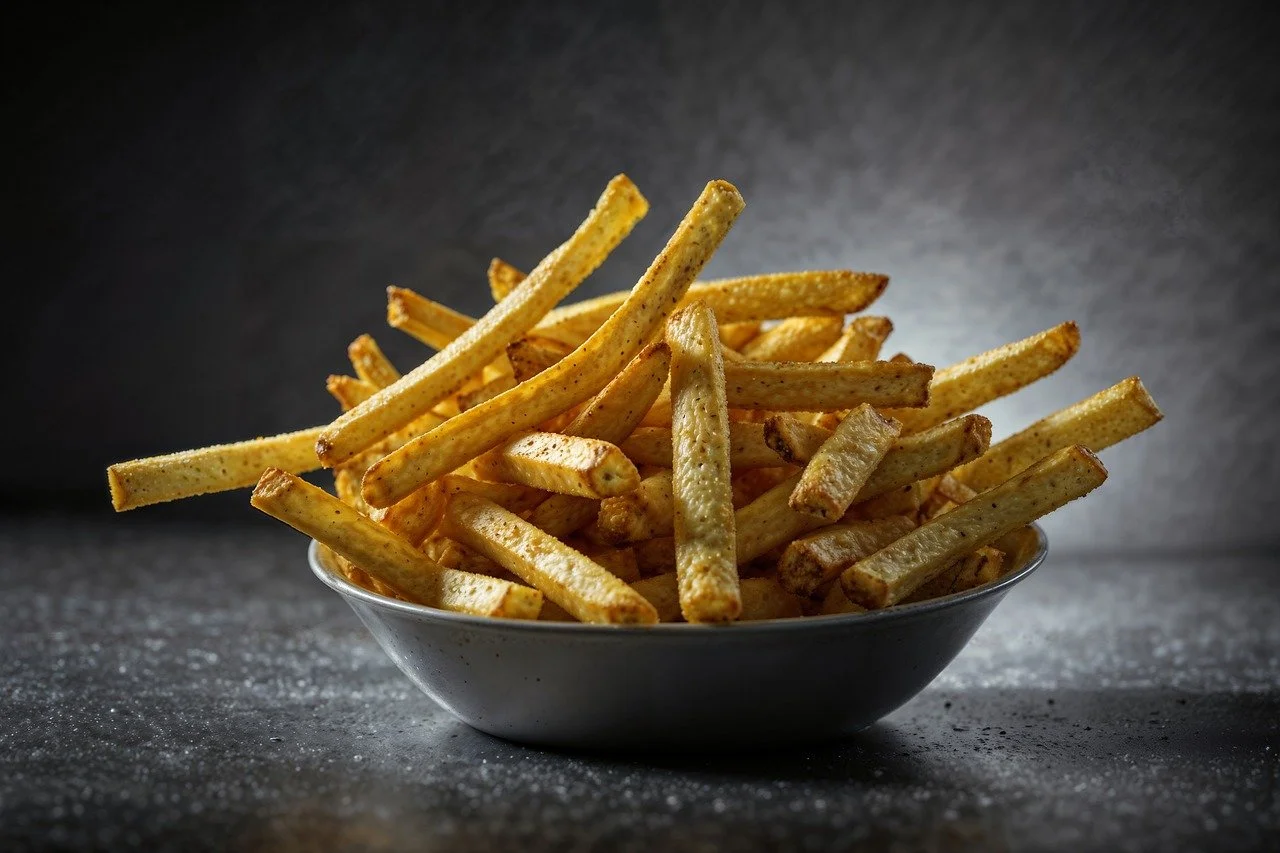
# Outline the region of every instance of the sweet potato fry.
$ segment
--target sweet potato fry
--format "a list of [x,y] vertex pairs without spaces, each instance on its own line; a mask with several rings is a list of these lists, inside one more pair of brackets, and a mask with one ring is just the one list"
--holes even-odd
[[914,529],[915,523],[907,516],[895,516],[872,521],[855,521],[828,526],[793,541],[786,548],[777,566],[777,578],[782,587],[801,596],[811,596],[839,577],[842,572],[854,563],[879,550]]
[[790,508],[833,522],[843,516],[898,437],[900,427],[896,422],[885,418],[868,404],[863,404],[848,415],[807,464],[789,502]]
[[487,276],[494,302],[499,302],[512,292],[526,277],[522,271],[499,258],[495,257],[491,261],[487,271]]
[[355,371],[360,379],[370,383],[377,388],[383,388],[400,379],[400,373],[392,364],[382,351],[372,336],[364,334],[354,340],[348,347],[348,356]]
[[725,364],[725,377],[728,405],[735,408],[776,411],[827,411],[852,408],[864,402],[879,406],[921,406],[929,399],[929,383],[934,371],[930,365],[881,362],[809,363],[789,362],[745,362]]
[[470,465],[477,476],[492,481],[515,483],[552,492],[600,499],[625,494],[638,486],[640,478],[635,466],[616,445],[603,441],[555,433],[533,432],[516,438],[473,460]]
[[[765,441],[763,423],[729,422],[729,442],[730,464],[735,471],[739,469],[777,467],[783,462]],[[670,428],[660,427],[639,427],[620,446],[623,452],[638,465],[651,465],[663,467],[672,467],[672,432]]]
[[952,561],[1092,491],[1106,479],[1106,470],[1091,452],[1077,444],[1050,455],[1007,482],[984,493],[981,500],[970,501],[926,523],[880,551],[846,569],[840,580],[849,599],[869,608],[881,608],[902,600],[942,571]]
[[819,316],[815,317],[792,317],[761,333],[743,348],[741,353],[747,360],[803,362],[817,359],[839,340],[842,333],[843,319],[839,316]]

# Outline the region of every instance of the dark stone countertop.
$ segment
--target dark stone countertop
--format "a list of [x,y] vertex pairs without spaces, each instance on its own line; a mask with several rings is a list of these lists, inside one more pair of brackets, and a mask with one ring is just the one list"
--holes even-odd
[[302,538],[267,526],[179,526],[131,516],[109,522],[11,518],[0,522],[0,681],[5,689],[0,744],[0,848],[291,849],[763,850],[776,849],[1088,850],[1259,849],[1280,839],[1280,579],[1274,555],[1056,557],[1011,595],[953,665],[918,698],[860,736],[803,751],[726,756],[619,756],[549,753],[494,740],[453,721],[397,672],[340,599],[314,581],[305,564]]

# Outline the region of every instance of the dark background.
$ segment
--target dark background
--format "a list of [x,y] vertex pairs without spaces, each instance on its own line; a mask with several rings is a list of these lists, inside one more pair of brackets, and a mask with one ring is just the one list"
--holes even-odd
[[[1085,348],[1060,374],[988,409],[999,436],[1133,373],[1141,374],[1169,417],[1153,432],[1105,454],[1114,482],[1050,521],[1051,537],[1072,549],[1273,548],[1276,544],[1276,407],[1279,382],[1280,93],[1274,49],[1279,34],[1260,7],[1207,4],[886,3],[882,4],[510,4],[101,5],[80,11],[49,5],[6,21],[7,240],[3,260],[5,342],[15,350],[0,496],[8,508],[110,511],[102,470],[110,461],[310,426],[335,415],[323,377],[346,370],[345,343],[370,330],[404,370],[428,351],[383,325],[385,285],[399,282],[478,315],[490,303],[483,270],[494,254],[528,268],[572,230],[611,175],[626,170],[653,203],[650,215],[581,293],[630,286],[706,180],[721,176],[740,186],[749,207],[707,272],[712,276],[801,268],[848,267],[889,272],[894,282],[877,307],[898,325],[888,348],[940,366],[1069,318],[1081,322]],[[254,517],[239,493],[142,510],[125,518]]]

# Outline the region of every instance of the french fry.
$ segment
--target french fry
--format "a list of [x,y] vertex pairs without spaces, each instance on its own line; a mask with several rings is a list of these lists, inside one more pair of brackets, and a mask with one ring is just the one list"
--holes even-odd
[[[778,467],[781,463],[779,456],[765,441],[764,424],[730,421],[729,426],[729,441],[730,465],[736,471],[740,469]],[[633,431],[629,437],[619,445],[623,452],[637,465],[672,466],[672,432],[670,428],[660,427],[640,427]]]
[[370,515],[371,511],[360,494],[360,473],[344,466],[334,470],[335,492],[340,500],[365,515]]
[[[465,380],[503,352],[506,344],[532,327],[555,304],[597,268],[647,210],[647,203],[625,175],[612,180],[592,212],[568,241],[550,254],[511,295],[496,305],[473,326],[416,369],[335,420],[317,441],[317,454],[327,466],[338,465],[423,414],[460,387]],[[427,481],[423,481],[380,504],[388,505]]]
[[626,583],[636,582],[641,577],[635,552],[631,547],[616,548],[591,542],[581,538],[570,538],[565,540],[565,544],[582,554]]
[[[888,277],[881,274],[836,270],[778,273],[697,283],[690,287],[678,308],[701,300],[712,308],[719,324],[780,319],[802,314],[840,316],[861,311],[879,297],[888,284]],[[549,313],[534,331],[575,345],[587,339],[630,297],[626,291],[606,295],[560,307]]]
[[725,377],[728,405],[735,408],[776,411],[827,411],[852,408],[864,402],[879,406],[922,406],[928,401],[933,367],[923,364],[896,364],[888,362],[806,363],[792,362],[745,362],[725,364]]
[[406,333],[433,349],[442,350],[476,324],[476,319],[422,296],[408,288],[389,286],[387,290],[387,321],[390,326]]
[[539,490],[521,485],[485,481],[451,473],[440,479],[440,487],[446,496],[450,497],[461,492],[473,494],[495,503],[511,512],[519,514],[530,510],[540,502],[544,494]]
[[675,571],[667,572],[632,583],[631,588],[640,594],[654,607],[660,622],[679,622],[684,620],[680,605],[678,582]]
[[739,621],[758,621],[776,619],[797,618],[803,616],[801,602],[799,598],[782,588],[776,579],[769,577],[744,578],[740,583],[742,607]]
[[798,595],[811,596],[836,579],[851,565],[886,546],[912,530],[916,524],[907,516],[893,516],[873,521],[855,521],[828,526],[795,540],[788,544],[777,566],[777,579],[783,588]]
[[480,615],[530,619],[536,618],[542,603],[542,593],[527,587],[469,573],[452,571],[439,566],[403,539],[322,490],[278,468],[270,468],[263,474],[251,498],[252,505],[322,543],[372,576],[388,584],[417,603],[448,610]]
[[499,258],[495,257],[491,261],[487,271],[487,276],[494,302],[499,302],[512,292],[526,277],[524,273],[517,268]]
[[559,538],[564,538],[576,532],[597,519],[600,501],[594,499],[562,494],[553,494],[541,501],[527,516],[530,523],[548,533]]
[[1106,479],[1106,469],[1088,449],[1075,445],[1052,454],[1001,485],[985,492],[981,501],[970,501],[919,527],[882,550],[848,568],[841,576],[841,583],[850,600],[870,608],[881,608],[901,601],[956,559],[1090,492]]
[[[372,506],[392,504],[414,489],[449,472],[465,462],[595,395],[632,359],[665,318],[728,231],[744,204],[736,189],[724,181],[711,181],[669,242],[637,284],[628,300],[584,343],[551,368],[494,399],[461,414],[379,462],[365,476],[362,492]],[[529,286],[529,281],[500,304],[504,308]]]
[[446,497],[440,482],[426,485],[391,507],[372,511],[371,516],[376,521],[413,545],[418,546],[436,528],[443,513]]
[[999,550],[1006,556],[1001,568],[1003,574],[1018,570],[1027,565],[1039,549],[1040,540],[1034,529],[1029,526],[1025,526],[1014,530],[1000,537],[993,542],[993,546]]
[[759,335],[761,331],[761,323],[757,321],[742,322],[721,324],[719,328],[720,339],[726,350],[739,351],[749,342]]
[[617,546],[635,543],[658,536],[671,535],[674,529],[675,500],[672,470],[665,470],[640,482],[634,490],[628,493],[601,501],[597,522],[599,533],[605,541]]
[[[863,404],[848,415],[807,464],[789,499],[790,508],[833,522],[843,516],[898,437],[900,428],[896,422],[882,417],[870,404]],[[760,436],[763,442],[763,425]]]
[[938,371],[930,384],[928,404],[922,409],[893,409],[885,413],[901,422],[904,435],[922,430],[975,409],[991,401],[1007,395],[1053,372],[1067,362],[1080,347],[1080,333],[1075,323],[1067,322],[1032,336],[977,355],[959,363]]
[[330,375],[326,382],[326,389],[338,402],[344,411],[351,409],[373,395],[378,390],[377,386],[365,380],[345,375]]
[[955,478],[980,492],[997,484],[1022,471],[1046,453],[1077,443],[1098,452],[1150,427],[1162,419],[1164,415],[1136,375],[1055,413],[994,445],[980,457],[955,471]]
[[536,375],[560,360],[571,351],[571,347],[554,339],[535,336],[526,336],[509,344],[506,349],[506,355],[511,365],[514,377],[517,382],[522,382]]
[[732,482],[735,511],[750,503],[776,485],[796,473],[796,467],[788,465],[775,467],[748,469],[734,475]]
[[139,507],[190,497],[252,486],[266,469],[277,468],[300,474],[315,470],[321,466],[314,453],[314,442],[323,428],[318,427],[291,433],[112,464],[106,471],[114,510],[121,512]]
[[814,317],[791,317],[760,334],[743,347],[741,353],[746,359],[758,361],[784,361],[799,362],[815,360],[840,339],[842,332],[843,320],[842,316],[818,316]]
[[471,461],[472,470],[478,477],[493,481],[514,483],[552,492],[600,499],[624,494],[635,489],[641,481],[635,466],[616,445],[598,440],[545,432],[532,432],[514,439]]
[[471,409],[515,387],[519,383],[514,375],[498,375],[474,390],[462,392],[457,395],[457,407],[460,412]]
[[636,556],[638,568],[642,574],[647,576],[675,571],[675,549],[674,536],[664,536],[636,543],[631,547]]
[[893,323],[886,317],[867,316],[853,319],[839,338],[822,354],[815,360],[823,362],[842,362],[873,361],[877,359],[882,345],[893,329]]
[[348,346],[348,357],[358,377],[378,388],[385,387],[400,379],[400,373],[387,358],[371,335],[362,334]]
[[674,528],[681,609],[687,622],[733,621],[743,610],[735,559],[728,420],[724,380],[724,365],[714,314],[706,304],[696,303],[673,314],[666,326],[666,340],[671,350],[670,384],[673,403],[673,489]]
[[539,589],[551,600],[581,621],[603,624],[652,624],[658,621],[658,614],[644,598],[615,576],[580,553],[494,503],[466,492],[458,492],[451,497],[445,512],[445,534],[469,546]]
[[670,350],[665,342],[659,341],[646,347],[630,361],[622,371],[585,405],[582,410],[565,429],[566,434],[597,439],[618,445],[630,435],[661,390],[668,374],[670,363]]
[[923,499],[923,483],[913,482],[859,502],[851,508],[848,514],[851,519],[871,520],[900,515],[915,516],[921,507]]
[[984,546],[969,554],[958,558],[936,576],[902,600],[904,604],[919,602],[975,588],[999,577],[1004,555],[998,550],[989,546]]
[[819,609],[819,615],[828,615],[858,613],[866,613],[867,609],[850,601],[839,583],[834,583],[828,590]]

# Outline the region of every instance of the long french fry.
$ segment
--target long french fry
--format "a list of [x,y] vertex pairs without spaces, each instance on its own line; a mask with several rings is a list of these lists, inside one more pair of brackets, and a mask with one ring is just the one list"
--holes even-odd
[[867,316],[853,319],[840,337],[822,354],[815,360],[825,362],[839,362],[872,361],[877,359],[882,345],[893,329],[893,323],[886,317]]
[[[782,463],[779,457],[765,441],[764,424],[730,421],[729,426],[729,438],[730,464],[735,471],[739,469],[777,467]],[[663,467],[672,467],[672,430],[665,427],[639,427],[619,445],[624,453],[638,465],[651,465]]]
[[343,502],[365,515],[371,515],[373,511],[364,501],[360,491],[360,473],[345,466],[334,470],[335,493]]
[[524,381],[541,372],[567,355],[573,349],[567,345],[554,339],[535,336],[526,336],[509,344],[506,349],[506,355],[511,365],[514,377],[517,382]]
[[462,492],[477,495],[517,514],[526,512],[536,506],[545,493],[540,490],[521,485],[484,481],[457,474],[451,474],[439,479],[440,487],[447,497]]
[[651,575],[675,571],[675,545],[673,536],[665,536],[637,543],[633,547],[637,560],[637,564],[642,574]]
[[597,523],[600,534],[609,543],[619,546],[671,534],[674,528],[675,499],[672,470],[666,470],[642,480],[632,492],[601,501]]
[[469,391],[462,392],[457,395],[457,406],[459,411],[466,411],[492,399],[517,385],[518,381],[514,375],[500,375],[489,380],[479,387]]
[[113,464],[106,470],[114,510],[120,512],[143,506],[211,493],[253,486],[267,468],[280,468],[293,473],[304,473],[318,469],[320,465],[314,451],[314,442],[324,427],[318,427],[296,432]]
[[[917,465],[913,455],[918,451],[934,451],[947,458],[958,456],[960,447],[980,443],[984,451],[989,445],[991,422],[981,415],[966,415],[917,434],[900,438],[894,444],[872,478],[873,483],[880,476],[885,476],[900,459],[910,467],[936,467],[931,464]],[[807,463],[834,431],[804,423],[788,415],[775,415],[765,420],[764,429],[765,442],[786,462],[799,465]],[[911,481],[893,477],[893,481],[899,486]],[[876,490],[878,495],[885,490]]]
[[982,499],[968,502],[924,524],[887,547],[846,569],[840,581],[849,600],[870,608],[880,608],[899,602],[944,569],[950,562],[1090,492],[1106,479],[1106,470],[1090,450],[1075,445],[1052,454],[1006,482],[984,493]]
[[761,331],[761,323],[757,321],[746,321],[742,322],[721,324],[719,330],[721,341],[726,350],[739,351],[749,342],[758,336]]
[[840,339],[842,332],[843,318],[839,316],[820,316],[816,317],[791,317],[762,333],[743,348],[741,353],[746,359],[760,361],[791,361],[798,362],[815,360]]
[[1080,334],[1075,322],[1066,322],[1032,336],[974,356],[964,361],[938,371],[930,384],[928,404],[920,409],[893,409],[885,413],[901,422],[904,434],[917,432],[975,409],[991,401],[1009,394],[1053,372],[1069,360],[1080,347]]
[[669,571],[631,583],[632,589],[639,593],[654,607],[660,622],[679,622],[684,620],[680,605],[678,579],[675,571]]
[[777,578],[782,587],[801,596],[812,596],[838,577],[849,566],[888,545],[914,528],[916,524],[909,518],[902,515],[871,521],[856,521],[828,526],[795,540],[788,544],[777,566]]
[[998,550],[989,546],[984,546],[969,554],[959,558],[937,575],[902,600],[903,604],[913,603],[965,591],[982,585],[1000,576],[1003,559],[1003,554]]
[[365,380],[345,375],[330,375],[326,382],[326,389],[337,400],[344,411],[348,410],[359,404],[377,392],[378,386]]
[[379,388],[383,388],[397,381],[401,375],[382,351],[372,336],[363,333],[348,346],[348,357],[359,378]]
[[436,528],[442,515],[446,501],[446,496],[438,480],[421,488],[391,507],[372,511],[371,516],[374,520],[417,547]]
[[495,257],[491,261],[487,271],[487,276],[493,298],[495,302],[501,301],[525,279],[525,274],[517,268],[499,258]]
[[549,255],[511,295],[496,305],[482,319],[422,365],[334,421],[317,442],[317,454],[326,465],[338,465],[425,412],[460,387],[465,380],[503,352],[506,344],[532,327],[555,304],[597,268],[647,210],[647,203],[625,175],[613,179],[588,217],[568,241]]
[[652,624],[658,621],[657,613],[643,597],[618,578],[580,553],[496,504],[464,491],[452,496],[445,511],[446,534],[469,546],[539,589],[550,599],[581,621],[605,624]]
[[577,551],[621,580],[629,584],[641,578],[635,553],[632,548],[617,548],[592,542],[581,538],[574,537],[563,540],[565,544]]
[[454,340],[464,334],[477,323],[476,319],[425,297],[408,288],[389,286],[387,290],[387,321],[390,326],[406,333],[436,350],[442,350]]
[[671,391],[673,402],[673,499],[676,560],[682,613],[688,622],[717,622],[735,620],[743,610],[734,553],[734,515],[731,485],[728,417],[724,380],[724,366],[715,315],[704,303],[696,303],[673,314],[666,326],[666,340],[671,349]]
[[[623,306],[586,341],[563,360],[532,379],[490,401],[449,420],[438,429],[382,460],[366,474],[362,491],[372,506],[389,505],[423,484],[437,478],[522,431],[531,428],[595,395],[629,362],[658,327],[728,231],[744,204],[737,190],[725,181],[711,181],[668,243],[638,283]],[[500,304],[507,306],[529,285],[528,281]]]
[[848,511],[847,518],[863,520],[871,520],[900,515],[916,516],[922,505],[924,489],[922,482],[914,482],[858,502]]
[[1076,443],[1098,452],[1150,427],[1162,419],[1163,414],[1138,377],[1134,376],[1079,402],[1054,413],[994,445],[980,457],[953,472],[957,479],[980,492],[1003,481],[1025,469],[1045,454]]
[[624,494],[636,488],[641,481],[636,467],[616,445],[603,441],[555,433],[533,432],[515,438],[471,461],[472,469],[477,476],[487,480],[519,484],[552,492],[600,499]]
[[808,463],[789,499],[790,508],[833,522],[843,516],[898,437],[901,428],[896,422],[885,418],[868,404],[863,404],[848,415]]
[[[711,306],[720,324],[781,319],[801,314],[841,316],[861,311],[879,297],[888,284],[888,277],[881,274],[836,270],[781,273],[701,282],[690,287],[679,308],[699,300]],[[549,313],[534,331],[575,344],[584,341],[625,302],[629,295],[625,290],[560,307]]]
[[389,584],[418,603],[443,609],[481,615],[531,619],[536,618],[542,603],[542,593],[528,587],[440,567],[406,541],[322,490],[280,469],[272,468],[263,474],[251,498],[252,505],[324,544],[371,575]]
[[[738,621],[758,621],[762,620],[799,617],[803,615],[800,599],[785,590],[772,577],[744,578],[739,583],[742,606]],[[645,597],[656,610],[661,622],[679,622],[684,620],[680,604],[678,578],[676,572],[668,572],[634,582],[630,586]]]
[[864,402],[879,406],[923,406],[929,398],[929,386],[934,368],[924,364],[896,364],[888,362],[806,363],[784,362],[745,362],[725,364],[725,377],[728,405],[734,408],[777,411],[827,411],[853,408]]

